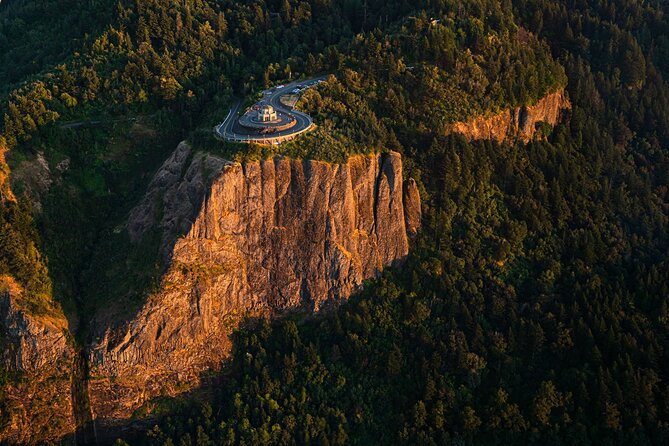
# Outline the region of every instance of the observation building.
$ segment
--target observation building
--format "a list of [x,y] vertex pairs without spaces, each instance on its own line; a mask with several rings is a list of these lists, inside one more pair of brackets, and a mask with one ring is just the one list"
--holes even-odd
[[258,112],[258,122],[273,122],[277,121],[278,117],[277,118],[277,113],[271,105],[264,105]]
[[274,107],[268,104],[261,104],[253,107],[244,114],[239,120],[239,124],[243,127],[253,130],[260,133],[271,133],[280,132],[291,128],[295,126],[297,122],[295,118],[292,114],[277,111]]

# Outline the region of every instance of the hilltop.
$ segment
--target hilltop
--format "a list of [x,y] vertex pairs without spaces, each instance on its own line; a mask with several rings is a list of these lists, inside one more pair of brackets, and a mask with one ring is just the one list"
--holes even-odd
[[[73,2],[17,0],[0,4],[0,78],[3,120],[0,141],[0,285],[2,358],[0,378],[0,439],[15,443],[112,441],[121,432],[132,444],[370,444],[524,443],[660,444],[667,441],[669,192],[669,43],[666,5],[659,1],[431,0],[412,2],[380,0],[184,1],[137,0]],[[236,98],[254,104],[260,91],[327,73],[333,75],[301,96],[295,107],[313,120],[313,130],[279,146],[219,141],[211,130],[225,119]]]

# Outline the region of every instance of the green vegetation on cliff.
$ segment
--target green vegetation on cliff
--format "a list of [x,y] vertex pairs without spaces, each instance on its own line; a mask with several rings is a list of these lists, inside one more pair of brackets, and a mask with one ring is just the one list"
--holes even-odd
[[[420,6],[367,2],[361,18],[360,5],[331,2],[258,2],[254,4],[193,2],[171,3],[147,0],[118,2],[113,9],[94,1],[83,8],[101,9],[98,21],[75,23],[63,12],[51,29],[46,18],[38,15],[31,1],[3,5],[4,27],[0,29],[1,43],[16,39],[16,23],[36,22],[35,32],[20,46],[0,45],[0,57],[19,61],[2,72],[8,80],[29,79],[11,92],[0,110],[4,111],[4,136],[10,149],[8,159],[13,168],[41,153],[49,166],[52,186],[37,195],[18,178],[15,186],[46,205],[39,221],[44,237],[57,298],[71,308],[73,299],[91,302],[103,300],[86,290],[88,263],[94,261],[91,271],[109,271],[109,284],[126,275],[109,260],[126,251],[114,252],[119,237],[113,232],[123,224],[123,217],[145,185],[147,176],[179,138],[200,127],[191,140],[209,140],[211,127],[226,115],[230,94],[247,95],[276,82],[320,72],[332,72],[339,75],[317,91],[310,92],[301,105],[316,117],[319,128],[314,134],[281,147],[279,153],[297,157],[342,161],[354,153],[401,148],[397,134],[440,131],[446,123],[475,114],[533,101],[566,83],[562,68],[551,57],[546,45],[515,24],[510,6],[492,2],[439,3],[430,1]],[[119,141],[135,119],[159,137],[139,139],[135,147],[118,150]],[[44,54],[39,64],[22,63],[15,53],[35,51]],[[241,149],[244,158],[247,145],[228,149],[221,143],[210,141],[206,144],[231,156]],[[118,297],[119,286],[91,289],[92,293]],[[61,10],[60,2],[46,1],[45,10]],[[70,56],[55,58],[55,44]],[[254,156],[267,156],[278,152],[262,150]],[[127,289],[148,281],[139,277]],[[51,43],[41,48],[37,35]],[[120,294],[143,294],[142,290],[128,290]],[[136,262],[130,270],[147,270]]]
[[[338,161],[353,153],[391,149],[403,154],[408,173],[422,183],[425,223],[406,266],[385,275],[337,311],[312,318],[255,324],[237,334],[232,363],[210,401],[171,414],[137,441],[155,444],[380,444],[508,443],[661,444],[669,441],[668,297],[669,41],[666,4],[658,1],[450,0],[401,1],[397,0],[211,2],[146,0],[84,3],[17,0],[0,5],[0,61],[0,85],[15,85],[1,106],[9,162],[14,170],[18,201],[0,198],[0,273],[15,276],[36,302],[52,293],[85,322],[95,307],[141,300],[160,264],[150,248],[133,249],[123,233],[125,219],[160,161],[185,135],[201,147],[243,157],[282,154]],[[246,96],[274,83],[319,72],[336,73],[336,77],[306,94],[299,106],[316,118],[317,131],[277,149],[225,145],[210,139],[210,128],[226,115],[230,95]],[[443,137],[444,125],[480,113],[530,103],[565,84],[574,108],[568,121],[557,126],[547,138],[523,144],[468,143],[458,136]],[[23,180],[40,152],[48,164],[49,186],[42,190]],[[62,11],[54,27],[35,9]],[[15,45],[22,24],[35,22],[34,32]],[[30,200],[41,208],[34,226]],[[82,11],[98,21],[73,20]]]
[[[443,137],[429,130],[391,125],[400,149],[425,188],[425,221],[411,257],[402,268],[388,273],[339,310],[319,317],[255,323],[237,334],[232,364],[212,400],[165,418],[133,444],[663,444],[669,441],[669,375],[668,226],[669,70],[666,60],[669,43],[666,11],[660,2],[558,2],[547,0],[513,2],[517,17],[527,30],[547,40],[566,71],[573,108],[569,121],[557,126],[549,138],[524,145],[500,145],[490,142],[468,143],[458,136]],[[376,101],[369,88],[360,111]],[[319,96],[337,86],[329,85],[312,95]]]

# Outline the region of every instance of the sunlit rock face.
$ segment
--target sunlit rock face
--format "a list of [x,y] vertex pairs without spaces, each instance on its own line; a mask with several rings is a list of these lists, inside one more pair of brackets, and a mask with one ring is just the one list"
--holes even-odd
[[196,382],[200,371],[219,367],[230,350],[229,335],[243,315],[274,315],[286,310],[300,308],[315,311],[349,297],[366,279],[376,277],[384,268],[402,260],[408,255],[409,237],[420,228],[420,198],[415,181],[403,181],[402,160],[398,153],[353,156],[344,164],[278,158],[241,164],[228,162],[211,154],[191,154],[189,146],[183,143],[159,170],[145,198],[132,213],[127,227],[132,238],[138,241],[156,223],[163,233],[161,249],[169,265],[159,289],[129,321],[97,323],[99,329],[91,354],[93,412],[105,419],[123,418],[144,401],[160,393],[177,393],[186,387],[183,382]]
[[477,117],[467,121],[454,123],[447,127],[447,133],[459,133],[463,135],[469,140],[493,140],[500,142],[517,139],[527,142],[536,136],[538,122],[543,122],[552,126],[557,125],[571,106],[564,90],[548,94],[540,99],[536,104],[509,109],[496,114]]
[[68,323],[60,311],[52,310],[43,314],[34,314],[27,308],[22,288],[10,276],[0,276],[0,351],[3,369],[16,378],[9,381],[4,388],[2,415],[3,426],[0,430],[0,444],[36,444],[57,440],[75,428],[70,388],[70,373],[75,352],[68,340]]

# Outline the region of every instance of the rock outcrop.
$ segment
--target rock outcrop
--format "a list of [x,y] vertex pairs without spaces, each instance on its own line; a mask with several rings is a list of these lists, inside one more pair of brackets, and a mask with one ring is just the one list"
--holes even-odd
[[144,401],[158,394],[172,394],[184,390],[184,384],[196,380],[199,372],[219,366],[229,353],[230,343],[228,336],[244,315],[274,315],[290,309],[302,308],[316,311],[347,298],[367,279],[377,276],[384,267],[402,261],[409,249],[408,235],[416,232],[420,224],[420,199],[415,182],[403,180],[401,156],[396,153],[352,157],[345,164],[292,160],[279,157],[264,161],[232,163],[206,153],[191,154],[188,146],[182,143],[156,175],[145,198],[132,213],[128,225],[131,238],[138,240],[150,229],[157,216],[163,236],[161,248],[169,264],[160,288],[129,321],[115,324],[109,321],[95,324],[107,328],[99,332],[91,351],[91,400],[95,416],[108,420],[126,417]]
[[0,443],[6,442],[26,444],[56,440],[75,429],[70,393],[70,372],[74,351],[67,339],[67,321],[61,314],[55,313],[33,315],[24,307],[22,292],[18,284],[10,277],[4,276],[0,278],[0,339],[2,359],[2,366],[13,378],[6,385],[2,399],[3,428],[0,433]]
[[500,143],[511,139],[518,139],[528,143],[535,135],[537,123],[544,122],[552,126],[556,125],[571,107],[565,91],[561,90],[544,96],[536,104],[513,108],[493,115],[477,117],[468,121],[454,123],[447,127],[446,133],[460,133],[470,140],[482,140],[486,139],[495,140]]

